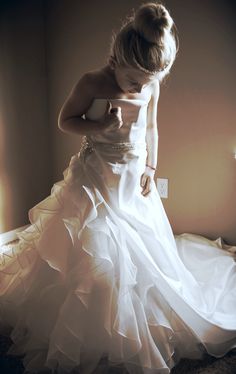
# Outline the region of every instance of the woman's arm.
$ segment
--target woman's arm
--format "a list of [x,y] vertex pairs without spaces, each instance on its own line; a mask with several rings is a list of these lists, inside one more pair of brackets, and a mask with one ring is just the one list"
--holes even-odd
[[147,155],[146,164],[152,167],[152,168],[156,168],[157,164],[158,152],[158,137],[157,114],[157,109],[160,91],[160,87],[159,82],[160,81],[156,80],[153,85],[153,87],[150,101],[149,102],[147,112],[147,120],[146,135],[147,151]]
[[153,83],[152,87],[152,91],[151,98],[148,105],[147,114],[146,139],[147,148],[147,152],[146,165],[145,170],[141,177],[141,187],[143,188],[142,193],[145,197],[150,191],[151,181],[154,177],[157,164],[158,150],[158,139],[157,116],[157,108],[160,90],[159,82],[158,80]]
[[94,81],[93,77],[91,73],[85,73],[80,79],[73,87],[68,97],[64,103],[60,111],[58,118],[58,126],[60,130],[66,133],[74,133],[79,135],[94,134],[99,133],[101,130],[102,124],[92,120],[86,119],[82,117],[87,111],[92,103],[95,90],[94,85]]

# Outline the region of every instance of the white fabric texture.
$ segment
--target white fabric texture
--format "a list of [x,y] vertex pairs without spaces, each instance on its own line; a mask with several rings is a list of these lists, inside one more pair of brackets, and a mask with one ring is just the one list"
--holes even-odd
[[155,170],[151,168],[148,166],[146,166],[145,169],[145,174],[151,178],[153,179],[155,174]]
[[[147,152],[145,140],[147,101],[131,99],[110,99],[114,106],[121,106],[123,125],[118,131],[84,137],[80,151],[71,157],[70,163],[63,173],[64,178],[53,185],[50,195],[29,210],[30,227],[16,234],[20,240],[6,252],[1,254],[0,281],[0,324],[2,332],[6,325],[12,326],[11,336],[13,343],[8,353],[15,354],[24,354],[23,363],[27,372],[36,373],[46,368],[62,373],[70,373],[78,367],[82,374],[91,374],[104,358],[110,366],[123,364],[129,373],[142,374],[169,373],[182,357],[191,358],[202,358],[205,352],[219,358],[236,346],[236,271],[235,252],[233,248],[222,248],[221,243],[186,233],[175,238],[153,179],[151,192],[145,197],[141,193],[140,178],[145,169]],[[95,119],[102,115],[107,100],[95,99],[85,117]]]

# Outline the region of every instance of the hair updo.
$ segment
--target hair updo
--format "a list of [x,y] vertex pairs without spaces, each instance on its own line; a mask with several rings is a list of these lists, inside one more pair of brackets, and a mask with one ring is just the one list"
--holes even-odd
[[177,34],[177,30],[173,20],[165,6],[159,2],[148,2],[141,5],[136,12],[132,9],[132,14],[126,18],[117,34],[113,33],[108,62],[112,67],[116,64],[119,66],[129,66],[140,70],[148,74],[155,75],[160,82],[170,71],[170,69],[174,62],[179,46],[179,40]]

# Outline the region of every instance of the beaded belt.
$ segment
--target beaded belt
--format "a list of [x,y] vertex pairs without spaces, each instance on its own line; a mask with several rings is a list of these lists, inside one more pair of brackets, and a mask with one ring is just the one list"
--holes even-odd
[[146,142],[118,142],[112,143],[96,142],[92,141],[92,139],[85,135],[84,137],[83,135],[80,151],[80,153],[83,153],[86,149],[86,153],[88,151],[89,153],[93,152],[96,148],[112,149],[119,150],[126,150],[135,149],[138,147],[145,148],[146,150]]

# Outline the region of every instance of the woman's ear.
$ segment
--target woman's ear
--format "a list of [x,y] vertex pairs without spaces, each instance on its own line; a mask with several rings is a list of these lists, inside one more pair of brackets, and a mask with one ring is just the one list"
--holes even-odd
[[112,70],[114,70],[115,69],[117,64],[114,58],[115,57],[110,56],[109,59],[109,64]]

